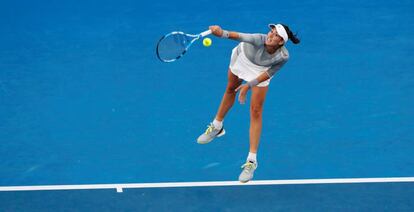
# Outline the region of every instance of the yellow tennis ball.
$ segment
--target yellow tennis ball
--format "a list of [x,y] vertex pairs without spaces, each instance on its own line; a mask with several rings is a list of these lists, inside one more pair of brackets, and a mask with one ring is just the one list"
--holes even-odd
[[206,48],[207,47],[211,46],[212,42],[213,41],[209,38],[204,38],[203,40],[203,44]]

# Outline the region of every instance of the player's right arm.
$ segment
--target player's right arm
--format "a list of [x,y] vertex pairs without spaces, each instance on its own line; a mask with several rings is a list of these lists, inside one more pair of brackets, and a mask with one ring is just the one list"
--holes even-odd
[[232,31],[223,30],[220,26],[216,25],[212,26],[209,27],[209,28],[212,32],[212,34],[218,37],[227,38],[234,40],[238,40],[237,41],[250,43],[253,45],[257,46],[262,45],[264,44],[264,40],[263,35],[257,34],[253,34],[243,33]]

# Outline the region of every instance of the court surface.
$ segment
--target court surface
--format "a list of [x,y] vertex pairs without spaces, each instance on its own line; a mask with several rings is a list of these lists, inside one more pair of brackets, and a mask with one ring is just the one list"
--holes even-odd
[[[0,211],[288,211],[414,211],[414,173],[414,108],[414,55],[414,25],[414,1],[354,0],[272,2],[268,1],[157,1],[144,3],[135,1],[6,1],[0,3]],[[236,181],[248,152],[249,104],[241,105],[236,102],[224,121],[226,135],[207,145],[197,145],[196,139],[213,119],[226,86],[227,72],[231,50],[238,42],[212,37],[213,43],[208,49],[200,43],[195,43],[182,59],[173,63],[162,63],[155,57],[155,45],[162,35],[177,30],[195,34],[206,30],[209,25],[217,24],[228,30],[255,33],[267,33],[267,23],[284,22],[302,39],[299,45],[287,44],[291,59],[272,79],[264,107],[263,128],[258,158],[259,164],[253,183],[242,185]],[[35,186],[53,186],[54,190]]]

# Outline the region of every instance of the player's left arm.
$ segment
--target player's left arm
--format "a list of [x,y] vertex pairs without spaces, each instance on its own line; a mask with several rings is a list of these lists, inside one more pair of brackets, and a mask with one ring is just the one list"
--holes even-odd
[[239,86],[240,87],[237,87],[235,91],[237,92],[240,91],[239,95],[238,100],[240,103],[240,104],[244,104],[246,99],[247,93],[250,88],[257,85],[258,84],[269,79],[271,77],[267,72],[263,72],[265,73],[260,74],[257,78]]
[[245,102],[248,90],[260,83],[265,81],[269,79],[275,75],[278,70],[282,67],[285,62],[271,66],[267,71],[264,72],[255,79],[252,80],[246,83],[241,85],[237,88],[236,87],[236,92],[240,90],[238,101],[241,103],[239,104],[244,104]]

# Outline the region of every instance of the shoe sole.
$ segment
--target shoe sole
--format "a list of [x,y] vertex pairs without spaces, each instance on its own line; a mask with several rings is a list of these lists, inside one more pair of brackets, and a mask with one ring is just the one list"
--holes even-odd
[[251,178],[243,180],[240,179],[240,177],[239,177],[239,181],[242,183],[246,183],[252,180],[253,179],[253,175],[252,174]]
[[223,129],[221,133],[220,133],[210,140],[209,140],[205,142],[203,142],[197,141],[198,144],[207,144],[211,142],[213,140],[215,139],[213,138],[221,137],[225,135],[225,129]]
[[253,179],[253,176],[251,179],[245,180],[240,180],[239,178],[239,182],[244,183],[246,183]]

